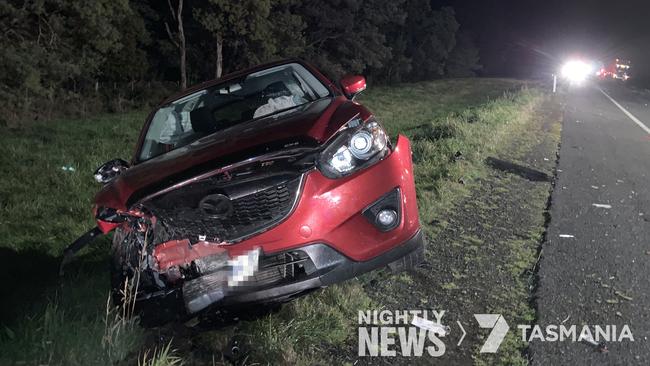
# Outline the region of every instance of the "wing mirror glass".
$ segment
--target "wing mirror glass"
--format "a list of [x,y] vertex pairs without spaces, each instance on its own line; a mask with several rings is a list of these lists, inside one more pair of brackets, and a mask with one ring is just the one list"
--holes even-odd
[[102,164],[94,173],[94,179],[99,183],[106,184],[114,179],[124,171],[129,168],[129,164],[125,161],[121,159],[115,159]]
[[363,76],[357,75],[351,75],[343,77],[340,81],[340,84],[343,91],[346,96],[347,97],[352,100],[360,93],[366,89],[366,80]]

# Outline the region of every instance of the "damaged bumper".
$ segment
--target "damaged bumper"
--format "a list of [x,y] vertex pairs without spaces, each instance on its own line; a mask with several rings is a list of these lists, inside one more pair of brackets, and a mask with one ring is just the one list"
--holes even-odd
[[385,253],[367,261],[359,262],[350,259],[325,244],[312,244],[300,249],[308,255],[313,266],[311,275],[307,275],[306,279],[289,284],[268,289],[235,295],[224,299],[224,304],[231,304],[253,302],[268,299],[279,299],[296,294],[310,289],[328,286],[354,277],[367,272],[393,264],[399,267],[399,261],[421,258],[423,254],[424,244],[422,233],[418,231],[412,238]]
[[[328,286],[382,267],[401,268],[405,264],[416,264],[423,256],[424,242],[422,233],[418,230],[411,238],[392,249],[368,261],[354,261],[327,244],[315,243],[289,251],[269,256],[260,256],[258,272],[233,286],[228,284],[228,279],[231,275],[231,268],[226,269],[225,262],[222,268],[185,282],[181,289],[169,292],[162,292],[155,296],[149,296],[144,300],[155,303],[174,299],[180,306],[181,299],[187,314],[194,314],[214,306],[221,307],[231,307],[250,304],[283,302],[312,290]],[[285,258],[283,262],[279,262],[281,256]]]

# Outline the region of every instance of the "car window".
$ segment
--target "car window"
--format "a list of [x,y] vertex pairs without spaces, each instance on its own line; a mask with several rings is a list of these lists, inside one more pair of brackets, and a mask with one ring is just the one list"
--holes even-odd
[[138,157],[139,161],[147,160],[188,144],[202,137],[228,128],[244,122],[268,116],[297,107],[329,95],[329,90],[312,74],[300,64],[292,63],[263,70],[197,92],[174,101],[160,108],[155,112],[147,131]]

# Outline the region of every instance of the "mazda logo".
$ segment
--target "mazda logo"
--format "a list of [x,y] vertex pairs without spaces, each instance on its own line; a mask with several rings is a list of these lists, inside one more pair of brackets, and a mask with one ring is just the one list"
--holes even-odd
[[199,202],[199,207],[203,213],[210,217],[215,218],[226,218],[231,216],[233,212],[233,205],[231,201],[227,196],[220,194],[213,194],[205,197]]

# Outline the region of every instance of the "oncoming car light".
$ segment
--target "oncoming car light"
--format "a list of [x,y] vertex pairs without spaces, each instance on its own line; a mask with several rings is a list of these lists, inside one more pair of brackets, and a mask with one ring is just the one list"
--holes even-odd
[[318,160],[319,171],[328,178],[339,178],[353,173],[358,170],[371,165],[380,160],[388,154],[388,138],[385,132],[379,123],[373,118],[368,119],[365,123],[358,118],[355,118],[342,127],[340,131],[321,153]]
[[586,80],[588,76],[593,73],[592,67],[590,64],[580,60],[572,60],[565,63],[562,68],[561,71],[562,76],[571,82],[576,83],[580,83]]

